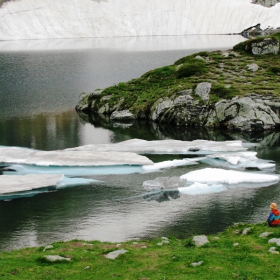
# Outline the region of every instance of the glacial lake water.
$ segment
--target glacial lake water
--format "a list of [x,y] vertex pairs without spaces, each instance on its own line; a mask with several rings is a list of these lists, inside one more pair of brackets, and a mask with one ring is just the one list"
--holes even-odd
[[[220,141],[240,139],[245,142],[258,143],[252,150],[257,150],[259,158],[276,161],[276,169],[275,173],[279,174],[279,148],[280,136],[279,132],[252,134],[163,126],[140,122],[131,124],[111,123],[101,118],[94,119],[82,114],[77,114],[74,109],[80,93],[88,92],[138,77],[149,70],[172,63],[183,56],[204,50],[226,50],[244,39],[238,36],[184,36],[176,37],[120,38],[0,42],[0,145],[25,147],[43,150],[55,150],[79,146],[87,144],[113,143],[135,138],[150,140],[174,139],[183,140],[202,139]],[[206,164],[170,168],[156,173],[121,175],[101,175],[93,177],[103,182],[88,185],[68,188],[29,197],[0,202],[0,250],[9,250],[30,246],[38,246],[61,240],[79,239],[118,242],[134,239],[167,236],[182,238],[195,234],[217,233],[236,222],[260,222],[265,220],[270,202],[274,201],[279,202],[280,184],[259,188],[239,188],[217,193],[191,196],[187,195],[161,202],[154,200],[145,199],[142,182],[160,177],[179,176],[193,170],[204,168]],[[182,155],[155,155],[149,156],[154,162],[185,157]]]

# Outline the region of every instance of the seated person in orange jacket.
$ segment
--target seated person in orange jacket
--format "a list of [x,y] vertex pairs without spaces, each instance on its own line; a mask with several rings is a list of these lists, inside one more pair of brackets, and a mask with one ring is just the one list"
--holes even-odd
[[275,203],[271,203],[270,205],[271,211],[267,219],[267,224],[270,226],[275,226],[280,225],[280,213],[278,209],[277,208],[277,204]]

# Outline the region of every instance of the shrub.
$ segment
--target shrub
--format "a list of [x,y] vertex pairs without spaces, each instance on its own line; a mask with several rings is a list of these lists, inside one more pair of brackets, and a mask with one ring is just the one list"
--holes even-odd
[[177,73],[177,77],[180,78],[188,77],[197,74],[204,74],[202,73],[206,72],[206,66],[204,61],[197,59],[193,59],[186,62],[178,69]]
[[279,74],[280,72],[280,67],[278,66],[273,66],[268,69],[268,70],[274,74]]

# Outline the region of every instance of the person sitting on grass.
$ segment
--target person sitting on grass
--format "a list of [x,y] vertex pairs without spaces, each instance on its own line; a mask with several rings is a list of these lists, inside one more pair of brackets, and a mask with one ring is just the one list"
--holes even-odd
[[271,211],[268,217],[267,218],[267,222],[268,226],[270,226],[271,227],[280,225],[280,213],[278,209],[277,208],[277,204],[275,203],[271,203],[270,205]]

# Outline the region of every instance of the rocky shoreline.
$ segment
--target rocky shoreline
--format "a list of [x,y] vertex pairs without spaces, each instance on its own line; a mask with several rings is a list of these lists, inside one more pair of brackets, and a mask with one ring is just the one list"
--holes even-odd
[[[89,94],[83,93],[75,110],[93,114],[101,114],[108,115],[112,121],[127,121],[137,119],[146,119],[158,123],[167,123],[187,127],[201,127],[218,128],[241,131],[251,131],[274,130],[280,128],[280,94],[279,87],[280,83],[279,48],[279,32],[268,37],[249,40],[238,45],[226,52],[201,53],[183,58],[172,65],[150,71],[138,79],[102,90],[97,90]],[[140,83],[142,90],[135,90],[136,86],[140,88]]]

